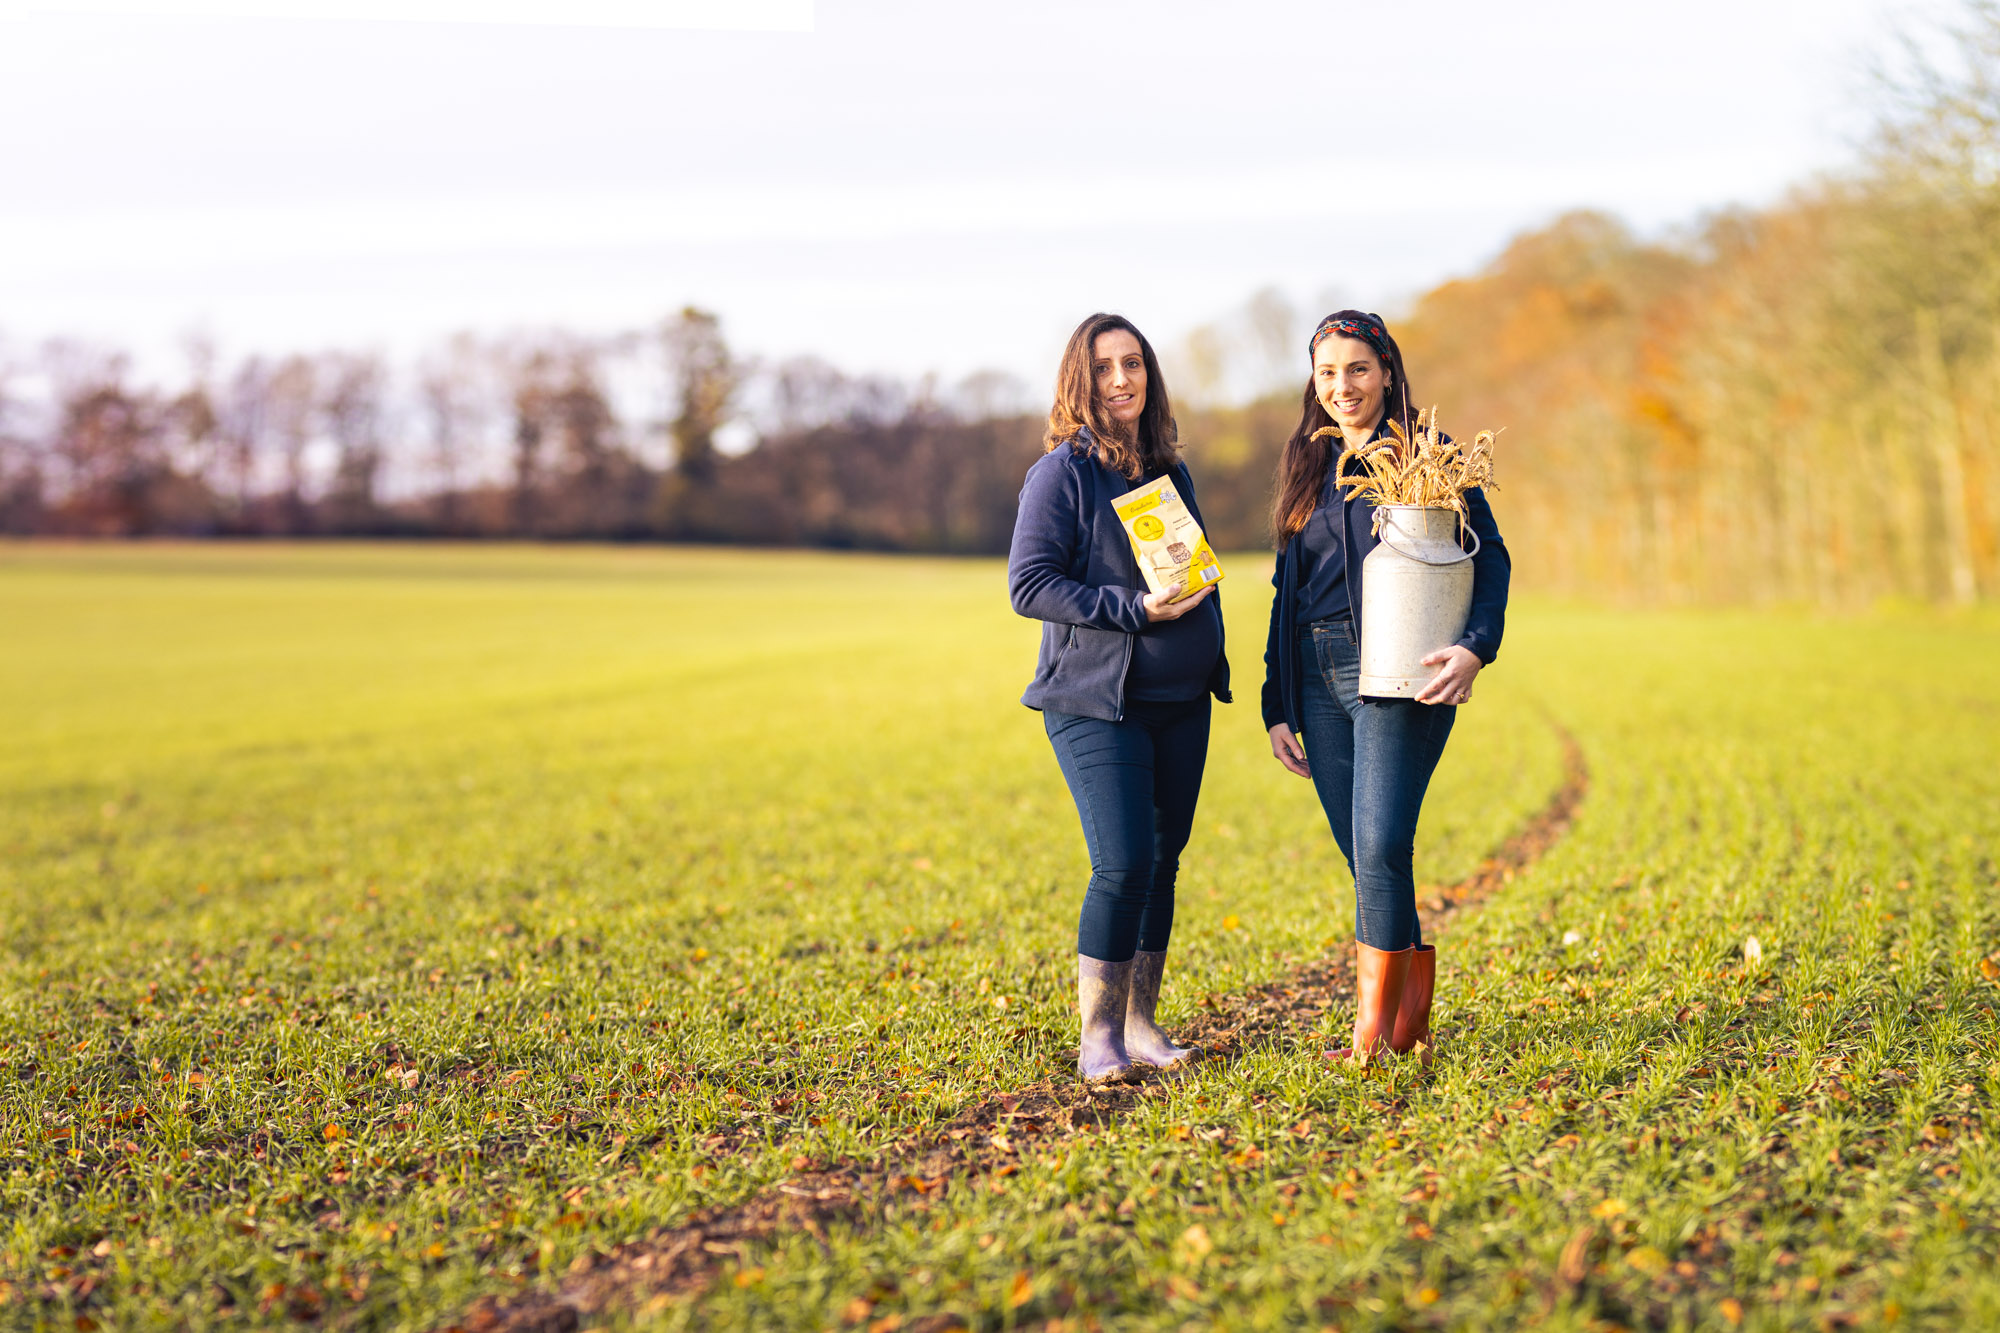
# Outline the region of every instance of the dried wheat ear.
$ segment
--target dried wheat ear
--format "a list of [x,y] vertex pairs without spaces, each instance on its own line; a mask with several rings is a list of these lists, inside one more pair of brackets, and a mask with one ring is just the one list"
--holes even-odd
[[[1335,461],[1336,482],[1377,506],[1404,505],[1453,509],[1463,527],[1469,519],[1464,494],[1474,488],[1494,488],[1493,453],[1498,431],[1480,430],[1468,444],[1446,437],[1438,427],[1436,406],[1419,413],[1413,428],[1407,435],[1400,423],[1390,420],[1387,435],[1366,444],[1346,446]],[[1340,434],[1337,426],[1328,426],[1314,433],[1315,440]],[[1351,475],[1346,472],[1350,459],[1360,462],[1362,470]]]

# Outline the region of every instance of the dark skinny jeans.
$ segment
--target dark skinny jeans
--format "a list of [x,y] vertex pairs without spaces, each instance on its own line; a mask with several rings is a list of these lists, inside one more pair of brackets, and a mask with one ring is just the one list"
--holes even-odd
[[1124,721],[1112,722],[1046,709],[1044,725],[1079,812],[1093,870],[1079,918],[1078,953],[1104,962],[1128,962],[1139,948],[1154,953],[1168,949],[1179,857],[1189,838],[1204,769],[1210,729],[1211,699],[1206,695],[1193,701],[1157,702],[1126,699]]
[[1303,742],[1315,787],[1337,843],[1353,874],[1356,891],[1356,937],[1376,949],[1397,951],[1422,943],[1415,900],[1414,841],[1423,799],[1455,720],[1455,709],[1403,699],[1365,699],[1358,696],[1359,651],[1351,619],[1318,621],[1301,628],[1297,642],[1301,669]]

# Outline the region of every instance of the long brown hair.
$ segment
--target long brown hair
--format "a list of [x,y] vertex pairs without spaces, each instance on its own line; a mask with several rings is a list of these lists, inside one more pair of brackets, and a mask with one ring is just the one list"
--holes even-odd
[[[1336,424],[1317,398],[1315,381],[1310,369],[1303,396],[1301,419],[1283,448],[1278,469],[1271,523],[1277,548],[1282,549],[1304,528],[1316,509],[1332,462],[1342,444],[1338,438],[1313,439],[1316,432]],[[1415,419],[1409,380],[1400,349],[1378,317],[1349,309],[1327,318],[1352,318],[1373,322],[1383,329],[1388,355],[1382,359],[1392,381],[1384,401],[1384,413],[1407,425]]]
[[[1151,344],[1129,320],[1116,314],[1096,313],[1084,320],[1070,336],[1059,365],[1054,397],[1044,438],[1045,452],[1074,439],[1087,427],[1096,457],[1134,482],[1147,473],[1165,471],[1177,458],[1177,431],[1163,375]],[[1101,401],[1093,368],[1094,343],[1099,336],[1114,329],[1130,332],[1139,344],[1147,379],[1146,399],[1135,431],[1114,419]]]

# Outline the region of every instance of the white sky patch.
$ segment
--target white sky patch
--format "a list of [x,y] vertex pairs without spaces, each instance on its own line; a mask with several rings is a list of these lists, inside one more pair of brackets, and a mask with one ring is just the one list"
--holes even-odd
[[[1654,234],[1723,207],[1767,205],[1816,172],[1841,169],[1869,124],[1867,56],[1957,0],[1683,0],[1678,6],[1578,6],[1568,0],[1435,0],[1423,6],[1344,6],[1306,0],[1223,8],[1203,0],[1026,0],[978,8],[915,0],[739,0],[705,5],[606,0],[395,0],[394,18],[434,15],[443,22],[355,23],[311,16],[375,12],[332,0],[0,0],[0,8],[40,15],[0,27],[0,364],[54,335],[132,349],[147,370],[176,374],[182,333],[203,328],[230,354],[370,346],[409,357],[451,334],[560,326],[588,336],[648,327],[689,302],[716,311],[740,353],[820,356],[849,371],[957,377],[990,367],[1044,385],[1069,328],[1094,309],[1121,309],[1164,350],[1265,286],[1306,307],[1329,295],[1376,310],[1489,260],[1514,235],[1573,207],[1603,208]],[[257,21],[161,15],[255,6]],[[643,17],[656,26],[582,27],[577,16]]]
[[[927,236],[1058,236],[1078,229],[1079,217],[1044,204],[1072,185],[1061,178],[851,183],[837,181],[693,183],[679,190],[501,195],[428,201],[419,209],[397,199],[342,199],[316,205],[283,203],[174,210],[137,206],[85,215],[0,215],[0,281],[23,284],[195,264],[246,265],[341,258],[509,255],[528,250],[723,244],[834,243]],[[1439,160],[1426,169],[1441,197],[1386,191],[1353,199],[1339,180],[1343,170],[1392,175],[1393,162],[1334,164],[1302,180],[1296,166],[1102,179],[1106,194],[1131,198],[1185,196],[1173,213],[1177,226],[1281,223],[1340,217],[1357,224],[1448,211],[1452,200],[1475,200],[1486,214],[1556,211],[1574,202],[1572,174],[1558,166]],[[1707,159],[1617,164],[1592,176],[1597,194],[1645,217],[1680,202],[1659,183],[1695,169],[1722,176],[1742,195],[1763,184],[1756,161],[1730,163]]]
[[811,32],[814,26],[814,0],[0,0],[0,20],[48,17],[132,17],[154,19],[225,19],[585,27],[678,30]]

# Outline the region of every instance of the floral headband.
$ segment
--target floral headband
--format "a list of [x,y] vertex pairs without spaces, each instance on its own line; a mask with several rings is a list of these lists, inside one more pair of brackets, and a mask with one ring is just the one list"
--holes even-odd
[[1322,320],[1313,333],[1309,346],[1309,358],[1314,354],[1319,343],[1329,336],[1338,335],[1356,338],[1369,344],[1376,352],[1386,367],[1391,359],[1390,346],[1387,333],[1379,319],[1373,316],[1358,318],[1331,315]]

